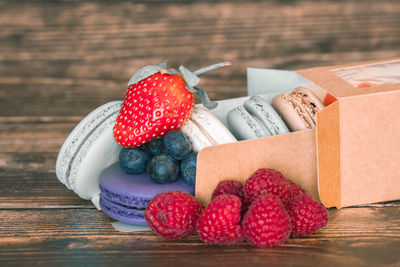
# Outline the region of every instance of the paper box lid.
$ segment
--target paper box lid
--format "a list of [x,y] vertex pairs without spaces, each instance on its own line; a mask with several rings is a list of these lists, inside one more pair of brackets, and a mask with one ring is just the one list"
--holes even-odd
[[[364,88],[358,88],[333,73],[338,70],[356,66],[364,66],[379,63],[375,61],[366,63],[331,67],[317,68],[298,71],[303,77],[311,80],[331,94],[338,98],[338,100],[317,114],[317,150],[319,195],[323,204],[328,207],[342,207],[394,200],[400,199],[400,116],[400,83],[385,84]],[[385,62],[395,62],[396,60],[384,61]]]

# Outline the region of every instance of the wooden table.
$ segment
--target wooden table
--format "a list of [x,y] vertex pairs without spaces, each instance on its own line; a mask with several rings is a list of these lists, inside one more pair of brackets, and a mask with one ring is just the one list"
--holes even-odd
[[400,5],[398,1],[301,1],[220,1],[204,2],[198,1],[130,3],[120,2],[73,2],[43,1],[39,3],[0,1],[0,265],[112,265],[129,264],[134,266],[201,265],[205,266],[216,265],[245,266],[266,265],[343,266],[347,265],[400,266],[400,201],[371,206],[329,210],[330,220],[328,226],[318,233],[302,238],[292,238],[281,247],[266,249],[255,249],[244,243],[220,247],[203,245],[195,236],[173,241],[162,239],[151,232],[125,233],[115,231],[105,215],[64,187],[56,178],[54,168],[57,154],[63,141],[79,120],[94,108],[106,102],[122,98],[129,78],[140,66],[159,63],[167,58],[174,68],[182,64],[191,69],[230,59],[234,66],[205,75],[201,83],[208,91],[213,100],[245,95],[246,88],[245,66],[294,69],[400,56]]

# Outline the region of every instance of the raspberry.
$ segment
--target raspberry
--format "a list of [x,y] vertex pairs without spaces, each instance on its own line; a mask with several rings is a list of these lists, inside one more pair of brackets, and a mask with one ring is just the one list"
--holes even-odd
[[245,194],[247,203],[251,203],[253,201],[259,196],[266,193],[270,193],[275,195],[279,197],[282,202],[285,206],[289,203],[292,198],[292,193],[288,181],[281,173],[275,170],[263,168],[258,170],[251,176],[247,179],[244,185]]
[[318,230],[326,225],[328,221],[328,213],[326,209],[316,201],[308,194],[303,194],[298,197],[292,201],[289,205],[287,209],[289,215],[290,215],[293,227],[292,234],[294,236],[301,236],[310,234]]
[[156,233],[164,237],[174,239],[182,237],[191,234],[195,231],[196,224],[202,212],[203,208],[196,198],[189,194],[178,191],[171,191],[173,192],[161,193],[155,196],[147,205],[144,216],[150,228]]
[[304,189],[297,184],[292,182],[293,181],[287,180],[289,184],[289,187],[292,192],[292,200],[293,200],[299,196],[305,193]]
[[281,245],[283,243],[289,238],[291,230],[291,223],[290,218],[285,209],[282,203],[278,197],[272,194],[264,194],[254,200],[244,218],[242,222],[243,231],[247,240],[251,245],[259,247],[269,247]]
[[220,195],[227,194],[231,194],[236,196],[244,203],[245,198],[243,185],[241,182],[233,180],[225,180],[220,182],[219,182],[216,188],[214,189],[211,200],[215,198]]
[[241,218],[241,201],[237,196],[231,195],[220,195],[211,201],[209,205],[205,209],[198,222],[198,226],[197,226],[199,238],[204,242],[208,244],[224,245],[229,244],[233,244],[244,240],[243,230],[240,224]]

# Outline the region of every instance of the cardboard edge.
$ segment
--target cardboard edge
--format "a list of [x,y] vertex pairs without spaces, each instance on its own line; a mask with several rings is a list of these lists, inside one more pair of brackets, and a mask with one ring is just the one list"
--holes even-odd
[[337,101],[317,113],[317,133],[316,131],[317,146],[318,193],[322,204],[326,207],[334,207],[341,208],[341,163],[340,126],[340,101]]
[[[260,168],[272,168],[281,172],[289,179],[301,186],[317,200],[319,201],[317,185],[317,161],[315,141],[315,129],[300,131],[285,134],[248,140],[238,142],[207,147],[203,149],[199,152],[197,157],[196,180],[195,194],[197,199],[203,204],[207,204],[210,200],[212,193],[218,182],[227,179],[232,179],[237,180],[243,183],[255,171]],[[261,152],[260,153],[260,148],[264,148]]]
[[329,66],[319,67],[297,70],[300,75],[311,81],[312,81],[332,95],[339,99],[340,98],[352,96],[363,95],[377,93],[387,91],[391,91],[398,90],[400,83],[388,84],[383,84],[371,87],[359,88],[355,87],[345,80],[335,74],[333,71],[340,69],[343,69],[357,67],[394,62],[400,61],[400,58],[390,58],[392,59],[378,60],[334,66]]

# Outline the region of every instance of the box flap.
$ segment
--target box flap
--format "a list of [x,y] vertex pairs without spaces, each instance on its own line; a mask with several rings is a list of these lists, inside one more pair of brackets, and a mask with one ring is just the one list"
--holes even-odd
[[340,100],[340,144],[341,166],[341,206],[348,206],[395,200],[400,199],[400,185],[399,181],[400,173],[400,121],[399,117],[400,111],[400,91],[392,91],[360,96],[348,97]]
[[243,182],[253,173],[260,168],[273,168],[283,173],[286,177],[294,182],[299,184],[308,192],[318,199],[315,130],[307,130],[281,135],[273,136],[210,147],[205,148],[199,152],[197,159],[196,186],[196,197],[204,204],[209,202],[213,191],[220,181],[228,179],[234,179]]
[[341,167],[340,160],[340,115],[339,106],[340,102],[338,101],[330,105],[323,110],[317,113],[317,148],[318,162],[318,186],[320,201],[327,207],[341,207],[341,195],[340,185],[341,187],[340,174]]
[[370,87],[358,88],[354,86],[340,77],[336,74],[338,70],[346,68],[360,66],[358,67],[367,66],[373,64],[394,62],[400,60],[400,59],[391,59],[389,60],[384,60],[352,64],[337,66],[320,67],[301,70],[297,71],[300,75],[312,81],[319,86],[325,89],[329,93],[337,98],[341,98],[351,96],[371,94],[381,92],[389,91],[400,90],[400,83],[386,84],[378,85]]

